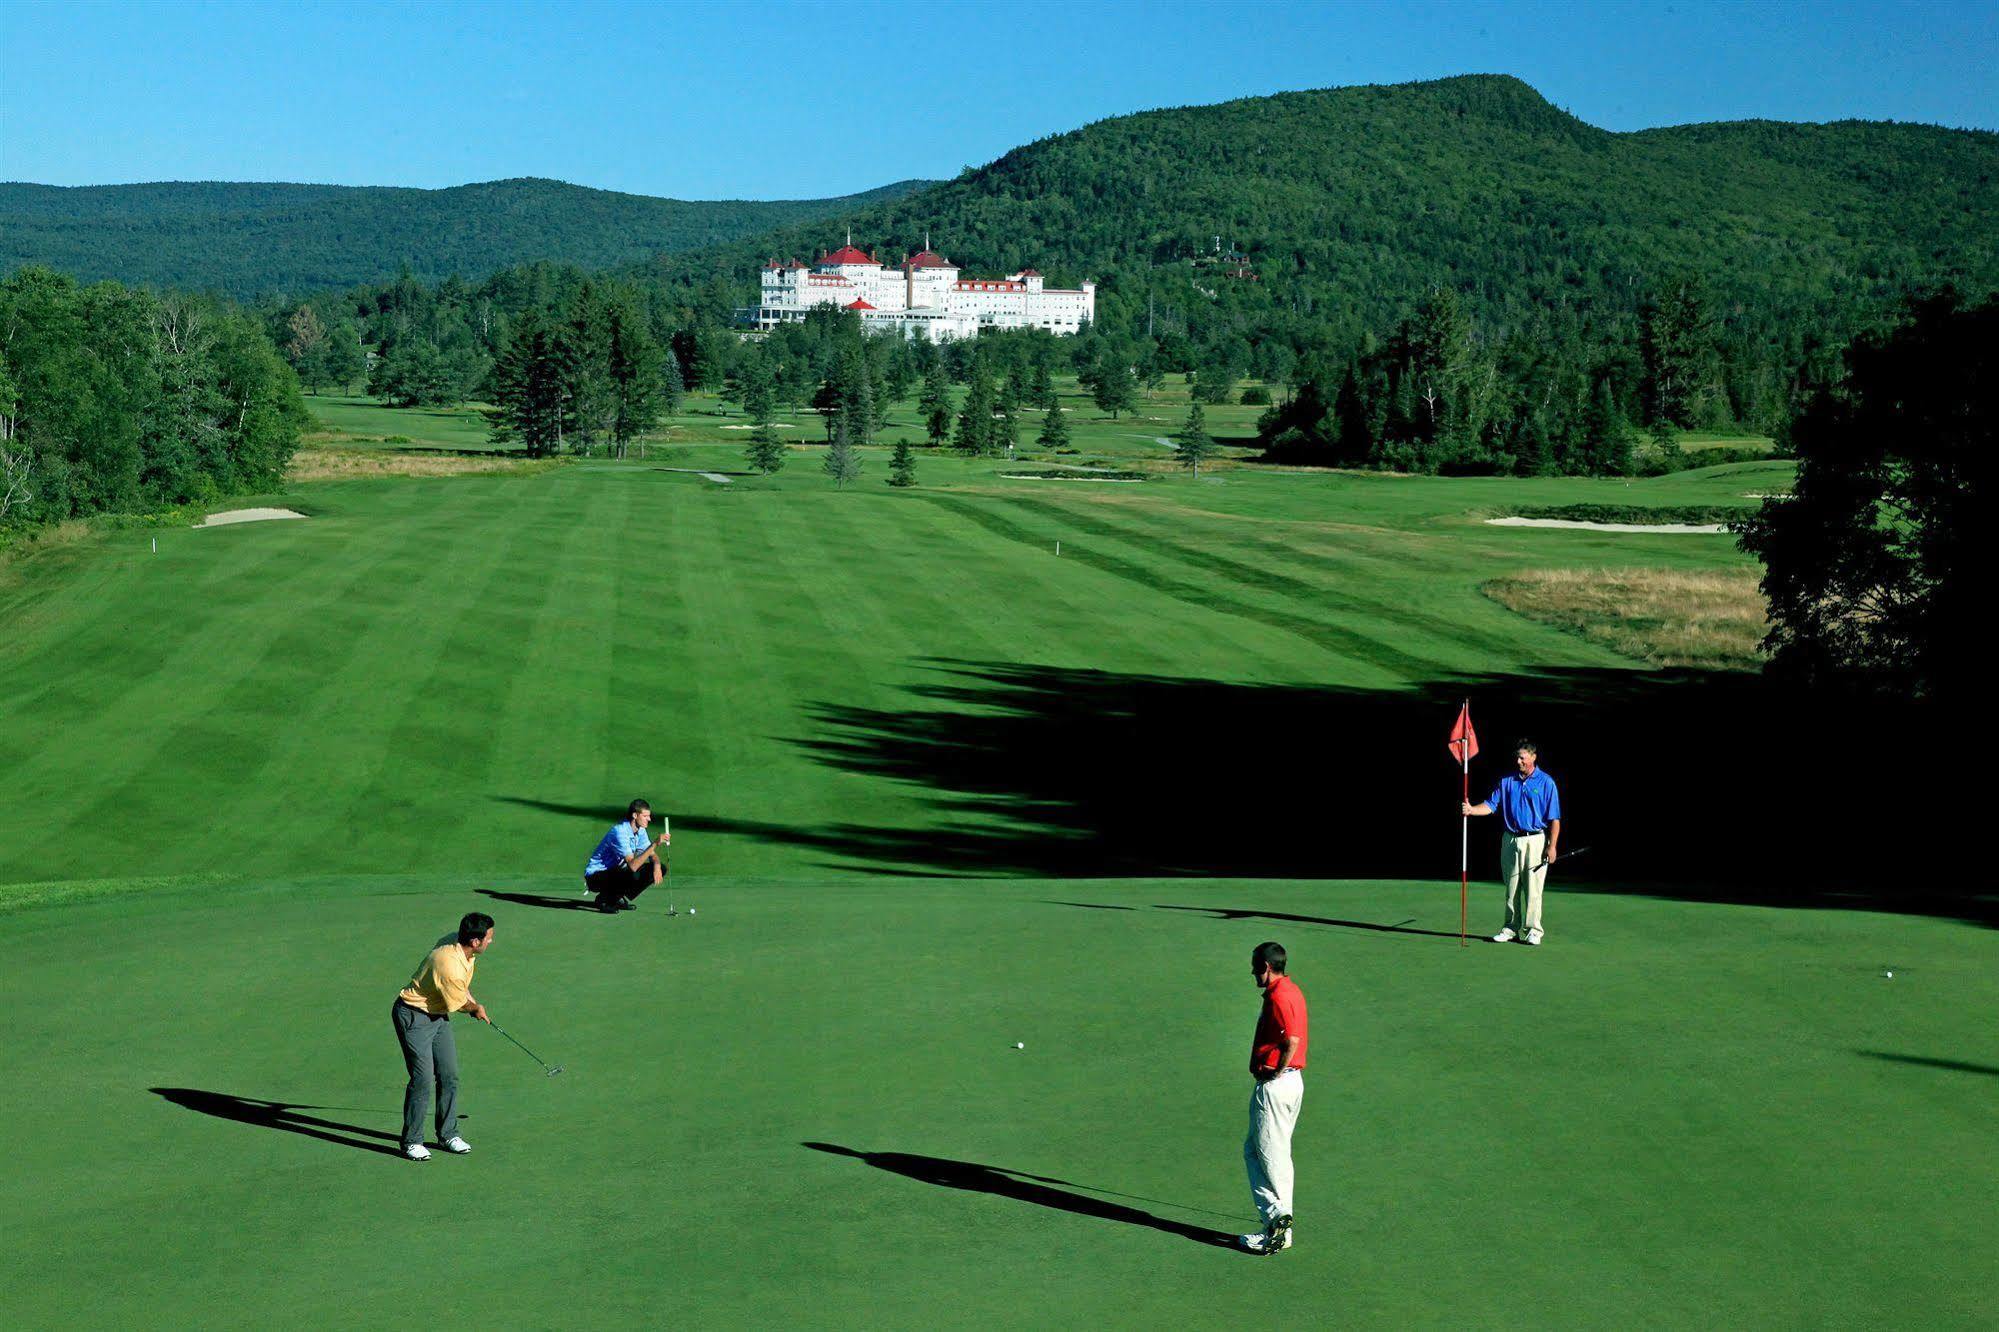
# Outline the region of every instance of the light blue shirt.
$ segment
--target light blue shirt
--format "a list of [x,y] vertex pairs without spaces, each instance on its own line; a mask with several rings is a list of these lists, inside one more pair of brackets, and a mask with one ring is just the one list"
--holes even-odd
[[1525,780],[1516,773],[1504,776],[1484,803],[1501,815],[1507,831],[1514,834],[1525,834],[1543,831],[1548,822],[1562,818],[1556,782],[1543,770],[1538,768]]
[[586,875],[602,872],[622,862],[626,857],[646,849],[651,843],[645,832],[627,820],[611,827],[596,847],[584,871]]

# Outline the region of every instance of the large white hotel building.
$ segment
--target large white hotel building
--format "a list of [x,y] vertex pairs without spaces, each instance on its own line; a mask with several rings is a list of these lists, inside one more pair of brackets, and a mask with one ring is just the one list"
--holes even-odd
[[761,274],[760,306],[741,314],[761,330],[804,319],[811,308],[829,305],[856,311],[867,331],[940,342],[977,336],[982,329],[1042,328],[1058,335],[1073,335],[1094,318],[1095,283],[1084,282],[1080,289],[1048,288],[1037,271],[1029,268],[1002,278],[965,278],[959,268],[927,247],[891,268],[850,243],[808,265],[796,260],[767,263]]

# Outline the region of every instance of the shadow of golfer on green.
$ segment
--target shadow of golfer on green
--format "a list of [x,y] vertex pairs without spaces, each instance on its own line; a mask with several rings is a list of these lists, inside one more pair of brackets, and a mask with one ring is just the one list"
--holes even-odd
[[1004,1197],[1073,1214],[1146,1227],[1215,1247],[1233,1248],[1234,1236],[1228,1233],[1164,1218],[1142,1210],[1068,1190],[1086,1187],[1063,1180],[962,1161],[897,1152],[867,1152],[823,1142],[805,1142],[800,1145],[821,1152],[852,1157],[880,1169],[929,1184]]
[[[366,1151],[400,1157],[399,1135],[299,1113],[304,1110],[347,1109],[277,1102],[197,1089],[154,1087],[148,1090],[178,1106],[223,1119],[288,1132]],[[382,1145],[365,1139],[380,1139]]]

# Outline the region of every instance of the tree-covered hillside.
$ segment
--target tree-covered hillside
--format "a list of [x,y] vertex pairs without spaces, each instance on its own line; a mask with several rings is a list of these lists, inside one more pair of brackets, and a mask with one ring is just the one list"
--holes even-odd
[[[1314,327],[1343,342],[1392,321],[1432,287],[1454,288],[1496,333],[1529,310],[1635,311],[1644,290],[1669,275],[1704,277],[1721,311],[1821,328],[1830,313],[1883,309],[1908,286],[1950,281],[1980,289],[1999,280],[1999,135],[1902,124],[1707,124],[1618,135],[1585,125],[1510,76],[1469,76],[1428,83],[1312,91],[1119,117],[1029,145],[933,189],[878,204],[854,217],[855,240],[899,256],[930,232],[935,247],[973,270],[1006,272],[1030,264],[1063,281],[1101,281],[1100,319],[1129,332],[1184,333],[1198,344],[1216,341],[1217,328]],[[811,256],[832,233],[809,223],[650,263],[650,272],[695,286],[725,274],[747,295],[755,264],[768,256]],[[1230,248],[1240,247],[1256,280],[1231,275]]]
[[684,201],[603,191],[548,180],[516,179],[435,190],[290,184],[175,183],[69,188],[20,183],[0,184],[0,275],[33,262],[88,280],[104,278],[192,290],[218,290],[244,299],[277,293],[303,294],[395,277],[401,268],[428,282],[456,274],[477,278],[505,265],[547,259],[603,268],[713,244],[788,223],[818,220],[822,228],[868,204],[891,200],[928,183],[908,181],[841,198],[783,201]]

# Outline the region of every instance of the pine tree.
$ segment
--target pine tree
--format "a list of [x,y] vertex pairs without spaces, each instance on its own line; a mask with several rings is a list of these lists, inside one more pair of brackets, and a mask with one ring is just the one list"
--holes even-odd
[[898,438],[891,457],[889,485],[901,488],[916,486],[916,479],[913,452],[906,438]]
[[1217,446],[1205,427],[1204,409],[1198,401],[1192,404],[1187,418],[1181,430],[1175,437],[1178,461],[1198,478],[1201,463],[1216,453]]
[[752,468],[761,474],[770,475],[782,469],[786,460],[785,449],[775,433],[774,420],[776,403],[775,374],[769,358],[760,348],[748,361],[743,370],[744,407],[753,424],[750,441],[747,448],[747,459]]
[[1034,363],[1029,384],[1028,399],[1029,403],[1044,410],[1052,410],[1056,404],[1056,392],[1051,372],[1046,360],[1037,357]]
[[661,386],[658,368],[667,355],[653,339],[645,323],[628,302],[614,301],[605,311],[603,323],[604,376],[609,407],[610,431],[616,456],[624,459],[633,440],[656,424],[661,414]]
[[1099,365],[1094,379],[1093,398],[1096,406],[1116,420],[1120,412],[1130,412],[1136,409],[1136,390],[1129,368],[1121,362],[1107,362]]
[[965,400],[958,419],[955,444],[959,451],[972,456],[984,456],[990,452],[993,436],[992,417],[995,398],[995,389],[990,370],[985,357],[974,355]]
[[1041,429],[1037,437],[1037,444],[1050,452],[1059,453],[1068,448],[1069,432],[1066,423],[1066,414],[1056,401],[1045,413]]
[[932,363],[925,378],[919,408],[926,434],[933,447],[942,447],[950,434],[952,418],[949,396],[949,375],[941,356]]
[[843,488],[846,483],[856,477],[860,470],[860,458],[853,445],[849,420],[846,414],[842,413],[835,420],[833,440],[828,450],[823,466],[827,474],[834,478],[837,487]]

